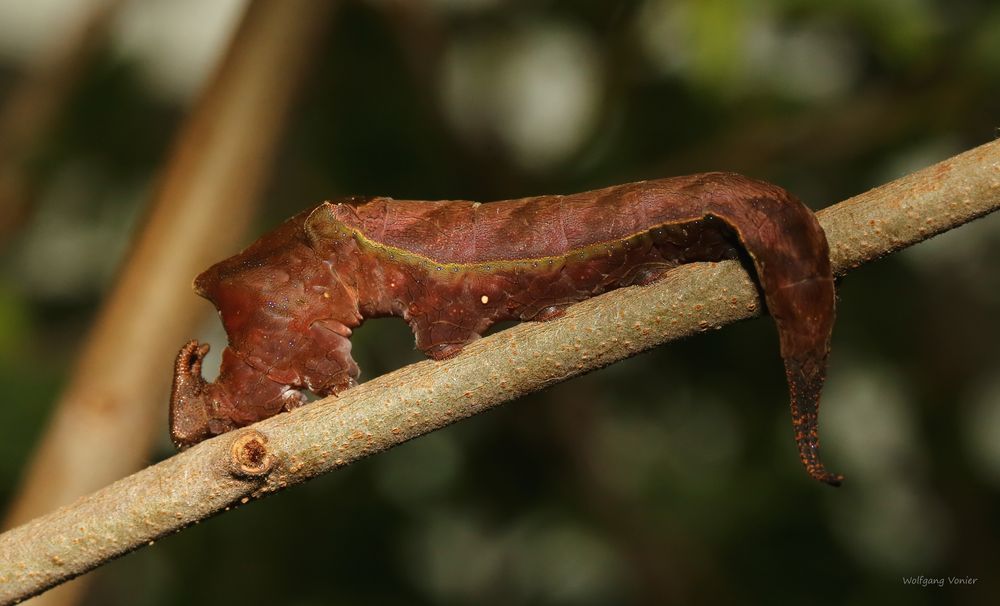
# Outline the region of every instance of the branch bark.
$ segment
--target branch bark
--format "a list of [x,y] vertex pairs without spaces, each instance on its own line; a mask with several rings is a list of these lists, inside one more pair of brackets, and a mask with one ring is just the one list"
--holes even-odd
[[[737,262],[684,265],[653,286],[621,289],[575,305],[560,320],[544,323],[524,323],[471,344],[461,356],[443,362],[423,361],[371,381],[342,394],[204,442],[187,451],[123,479],[64,508],[0,535],[0,603],[7,604],[37,593],[211,515],[306,480],[516,398],[670,341],[757,315],[762,308],[753,282]],[[997,140],[821,211],[820,219],[830,241],[832,261],[839,274],[1000,208],[1000,144]]]
[[[321,43],[335,2],[257,0],[249,5],[218,67],[177,138],[142,231],[81,352],[69,386],[59,400],[4,524],[9,528],[53,510],[142,467],[165,414],[163,395],[170,384],[164,371],[181,343],[179,336],[191,331],[207,309],[190,290],[191,276],[238,244],[254,216],[296,92],[317,44]],[[46,596],[45,604],[74,604],[82,587],[71,584]]]

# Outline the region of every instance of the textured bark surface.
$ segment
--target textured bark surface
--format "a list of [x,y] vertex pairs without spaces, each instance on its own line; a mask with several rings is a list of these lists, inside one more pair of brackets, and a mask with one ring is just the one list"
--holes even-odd
[[[0,535],[0,604],[14,603],[250,498],[275,492],[548,385],[628,357],[662,343],[757,315],[761,311],[754,284],[737,262],[687,264],[649,287],[620,289],[573,306],[563,318],[547,323],[524,323],[471,344],[463,356],[441,362],[425,361],[375,379],[336,398],[329,398],[239,431],[206,441],[174,457],[121,480],[62,509]],[[841,272],[1000,208],[1000,142],[992,142],[818,213],[829,239],[834,267]]]
[[652,283],[680,264],[738,258],[740,246],[750,257],[778,330],[791,398],[792,420],[802,462],[812,478],[835,485],[843,478],[826,471],[819,456],[818,411],[834,317],[835,296],[827,240],[811,211],[781,187],[727,172],[702,174],[627,184],[571,195],[550,195],[484,204],[466,201],[399,201],[386,198],[345,198],[292,218],[242,252],[210,268],[196,279],[196,290],[216,304],[229,338],[218,380],[208,385],[201,377],[201,363],[208,348],[190,341],[178,355],[171,404],[171,437],[180,448],[302,405],[301,388],[329,396],[354,385],[360,371],[350,354],[350,334],[364,319],[394,315],[403,317],[415,332],[417,348],[436,360],[453,357],[495,323],[506,320],[550,320],[562,316],[569,305],[616,288]]

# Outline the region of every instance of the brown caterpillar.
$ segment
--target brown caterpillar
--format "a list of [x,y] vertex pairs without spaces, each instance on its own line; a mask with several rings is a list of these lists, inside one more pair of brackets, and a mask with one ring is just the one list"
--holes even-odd
[[229,338],[218,379],[209,385],[201,376],[201,362],[209,346],[190,341],[177,357],[170,411],[171,437],[179,449],[303,404],[302,388],[325,397],[355,385],[360,370],[351,356],[351,331],[369,317],[402,316],[415,332],[417,348],[436,360],[454,356],[496,322],[510,319],[543,321],[559,317],[570,304],[622,286],[651,283],[679,264],[737,258],[742,247],[751,257],[769,311],[776,324],[789,387],[795,437],[803,464],[813,478],[837,486],[843,478],[825,470],[818,453],[817,413],[834,317],[835,294],[826,238],[812,212],[783,188],[735,174],[710,173],[621,185],[568,196],[544,196],[484,204],[465,201],[418,202],[376,197],[338,199],[293,217],[237,255],[212,266],[195,280],[196,291],[216,305]]

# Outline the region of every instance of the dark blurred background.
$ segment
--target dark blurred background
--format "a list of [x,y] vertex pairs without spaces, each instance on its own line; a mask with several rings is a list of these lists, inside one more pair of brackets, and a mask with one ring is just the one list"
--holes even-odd
[[[774,327],[764,318],[673,344],[526,398],[164,539],[99,571],[86,604],[472,604],[781,603],[849,604],[1000,603],[1000,272],[1000,218],[990,217],[853,272],[841,281],[829,381],[821,417],[827,464],[849,478],[839,491],[809,481],[796,457]],[[632,2],[569,0],[344,1],[295,112],[262,213],[246,243],[295,212],[343,194],[384,194],[399,198],[491,200],[542,193],[566,193],[627,181],[707,170],[731,170],[778,182],[818,209],[996,137],[1000,123],[1000,4],[988,0],[810,1],[647,0]],[[7,211],[0,247],[0,505],[8,502],[147,203],[170,142],[238,19],[243,1],[131,0],[118,11],[107,41],[86,65],[53,127],[25,160],[24,208]],[[0,1],[0,102],[92,3],[87,0]],[[357,330],[354,353],[368,379],[419,359],[403,321],[381,319]],[[912,587],[902,577],[978,577],[975,587]],[[207,301],[202,338],[219,344],[224,337]],[[151,463],[172,454],[165,425]]]

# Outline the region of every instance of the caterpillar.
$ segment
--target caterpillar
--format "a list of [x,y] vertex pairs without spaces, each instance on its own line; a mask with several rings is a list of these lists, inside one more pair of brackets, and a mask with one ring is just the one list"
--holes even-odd
[[571,304],[616,288],[653,283],[671,269],[686,263],[748,257],[778,332],[789,391],[795,439],[801,461],[812,478],[838,486],[843,476],[826,471],[819,454],[818,412],[835,312],[835,293],[826,238],[812,211],[781,187],[733,173],[706,173],[613,186],[573,195],[551,195],[496,202],[394,200],[386,197],[348,197],[326,202],[315,209],[298,214],[233,257],[217,263],[195,278],[195,291],[216,306],[228,337],[217,380],[208,384],[200,372],[208,346],[191,340],[177,356],[170,405],[170,433],[176,447],[183,449],[204,439],[303,405],[305,388],[323,397],[354,386],[361,371],[351,356],[351,331],[368,318],[402,316],[415,333],[416,347],[434,360],[453,357],[497,321],[545,321],[560,317]]

